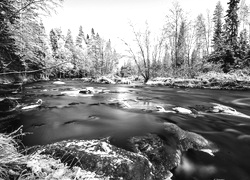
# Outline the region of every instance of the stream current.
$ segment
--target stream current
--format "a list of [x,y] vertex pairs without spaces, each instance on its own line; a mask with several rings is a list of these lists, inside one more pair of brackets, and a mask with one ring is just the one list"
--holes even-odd
[[[178,113],[160,113],[152,110],[157,104],[167,109],[175,107],[181,107],[189,109],[196,106],[203,107],[211,105],[211,103],[215,103],[231,107],[240,112],[250,116],[250,91],[235,91],[219,90],[197,89],[189,89],[161,87],[151,87],[147,86],[133,87],[126,85],[113,85],[84,83],[81,81],[65,80],[65,85],[54,85],[51,81],[35,83],[26,85],[22,93],[22,103],[26,104],[42,99],[43,103],[40,108],[22,112],[15,121],[12,121],[2,129],[11,131],[18,128],[23,124],[23,132],[30,132],[21,139],[25,146],[43,145],[63,140],[72,139],[94,139],[98,138],[113,137],[112,143],[119,147],[125,147],[127,138],[132,136],[141,135],[148,133],[156,133],[161,130],[161,122],[170,122],[176,124],[181,128],[185,130],[197,133],[216,144],[219,149],[215,156],[211,156],[203,152],[189,151],[184,154],[181,165],[173,171],[175,180],[203,179],[246,180],[250,180],[250,119],[246,117],[242,117],[231,115],[208,113],[196,116]],[[136,99],[141,101],[136,107],[128,109],[122,108],[115,104],[106,104],[110,101],[116,99]],[[86,87],[93,87],[103,91],[92,96],[76,96],[61,93],[74,91]]]

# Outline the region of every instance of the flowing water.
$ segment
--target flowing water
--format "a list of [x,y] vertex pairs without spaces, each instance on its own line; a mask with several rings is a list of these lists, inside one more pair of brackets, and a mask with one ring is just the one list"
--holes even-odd
[[[32,133],[23,137],[23,143],[27,146],[47,144],[62,140],[73,139],[90,139],[101,138],[109,136],[113,137],[113,144],[119,147],[124,147],[126,142],[126,138],[137,135],[142,135],[150,132],[154,133],[160,130],[162,122],[169,122],[174,123],[185,130],[197,133],[216,144],[219,150],[214,157],[203,152],[189,151],[184,155],[181,165],[174,170],[174,179],[178,180],[193,179],[201,179],[250,180],[250,118],[221,114],[207,113],[200,115],[191,115],[176,113],[160,113],[154,111],[155,105],[160,105],[166,109],[170,109],[174,107],[181,107],[189,109],[196,106],[201,107],[211,106],[211,103],[217,103],[231,107],[244,114],[250,116],[250,91],[235,91],[217,90],[187,89],[143,86],[139,87],[131,87],[128,85],[119,85],[87,84],[80,81],[72,81],[72,80],[63,85],[56,85],[51,82],[42,82],[27,85],[24,89],[23,94],[22,103],[26,104],[42,99],[43,103],[41,107],[37,109],[22,112],[15,121],[5,127],[15,129],[23,125],[23,131]],[[67,93],[72,92],[76,89],[82,88],[90,86],[103,91],[92,96],[79,96],[73,93]],[[114,103],[108,103],[115,99],[134,99],[141,100],[133,108],[125,109]],[[61,94],[64,91],[66,95]]]

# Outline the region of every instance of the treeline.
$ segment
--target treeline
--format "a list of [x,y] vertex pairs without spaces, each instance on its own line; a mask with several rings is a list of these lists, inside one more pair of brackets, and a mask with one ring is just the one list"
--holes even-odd
[[[231,0],[228,4],[228,8],[225,18],[223,18],[223,11],[220,3],[218,3],[215,10],[213,19],[214,23],[213,48],[213,53],[209,54],[208,61],[215,62],[215,63],[220,62],[222,63],[222,67],[224,72],[228,72],[233,69],[237,69],[246,67],[250,67],[250,43],[249,45],[250,37],[250,23],[249,18],[250,12],[250,8],[242,1],[240,8],[239,5],[240,0]],[[239,30],[241,25],[241,30]],[[221,20],[224,19],[224,21]]]
[[[151,32],[148,24],[143,32],[137,31],[134,25],[130,24],[134,37],[134,45],[127,42],[127,40],[123,40],[127,47],[128,55],[119,55],[112,46],[110,40],[106,41],[97,33],[92,29],[90,33],[85,35],[80,25],[77,37],[73,38],[70,29],[65,36],[59,28],[55,28],[51,29],[49,34],[46,34],[44,26],[39,17],[41,13],[48,14],[52,12],[57,6],[61,6],[62,0],[43,0],[39,1],[31,0],[1,0],[0,6],[0,74],[17,73],[22,71],[24,76],[30,72],[36,72],[35,74],[41,78],[56,77],[72,77],[95,76],[118,73],[125,75],[141,75],[145,82],[152,77],[161,76],[183,76],[192,77],[196,75],[200,72],[205,72],[213,70],[228,72],[235,69],[245,68],[250,66],[250,24],[249,19],[250,9],[243,1],[237,0],[229,0],[227,10],[224,11],[220,2],[218,2],[213,13],[208,11],[203,14],[199,14],[193,21],[176,0],[173,5],[166,14],[166,22],[161,33],[155,35]],[[126,62],[120,72],[117,68],[118,61],[121,57],[134,60]]]
[[48,14],[56,7],[61,5],[62,0],[56,0],[52,1],[48,0],[39,1],[31,0],[2,0],[0,3],[0,65],[0,73],[2,74],[10,72],[16,72],[34,70],[38,70],[46,67],[47,63],[49,62],[48,45],[46,39],[45,31],[43,26],[40,22],[38,12],[42,12]]
[[66,37],[63,35],[61,30],[57,28],[51,30],[49,35],[50,43],[52,51],[52,59],[57,63],[68,62],[63,65],[59,66],[55,69],[53,73],[58,77],[75,77],[92,76],[96,76],[113,73],[118,70],[116,68],[120,55],[116,51],[116,50],[112,48],[110,40],[106,41],[100,37],[98,33],[95,33],[94,29],[91,30],[91,35],[87,35],[85,36],[81,25],[78,34],[75,41],[74,41],[70,30],[68,30]]
[[69,29],[65,37],[60,28],[53,28],[47,35],[44,26],[39,16],[41,13],[48,14],[52,12],[54,8],[61,5],[62,1],[60,0],[44,0],[40,1],[28,0],[3,0],[0,4],[0,58],[0,74],[24,72],[20,75],[26,76],[27,73],[31,72],[40,78],[59,77],[72,77],[95,76],[112,73],[116,67],[120,56],[112,46],[110,40],[106,41],[97,33],[95,33],[93,28],[90,35],[84,35],[82,28],[81,25],[76,39],[73,38],[70,30]]
[[243,1],[239,4],[240,0],[229,0],[228,4],[228,8],[225,13],[219,0],[212,15],[212,13],[208,11],[203,14],[199,14],[196,19],[190,20],[188,13],[186,13],[177,1],[173,2],[172,6],[166,16],[166,22],[160,35],[156,36],[153,35],[147,23],[146,24],[145,32],[137,31],[135,26],[131,24],[131,28],[134,35],[134,40],[135,44],[129,44],[125,41],[124,41],[129,53],[129,58],[133,60],[135,65],[128,61],[125,66],[131,73],[136,68],[139,74],[143,76],[145,81],[152,77],[161,76],[183,76],[192,77],[201,72],[206,72],[211,70],[228,72],[234,69],[238,69],[245,68],[250,66],[250,45],[249,43],[250,37],[249,33],[250,29],[250,20],[249,22],[250,9]]

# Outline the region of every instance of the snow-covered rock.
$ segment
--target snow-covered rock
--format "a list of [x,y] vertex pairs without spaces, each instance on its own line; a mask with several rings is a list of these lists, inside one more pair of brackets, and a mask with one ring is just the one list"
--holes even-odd
[[176,107],[174,108],[173,109],[173,110],[179,113],[184,114],[192,114],[192,111],[188,109],[181,107]]
[[116,82],[111,79],[104,76],[100,77],[96,80],[96,82],[101,83],[112,84],[116,84]]
[[61,94],[74,97],[90,97],[94,95],[95,94],[88,94],[80,93],[80,90],[75,90],[71,91],[62,91]]
[[[163,129],[161,135],[153,134],[150,133],[145,135],[132,137],[128,138],[129,151],[115,146],[110,143],[111,138],[106,138],[99,140],[71,140],[59,142],[41,147],[39,151],[44,155],[49,155],[56,159],[60,159],[74,167],[75,166],[81,167],[82,170],[96,174],[100,174],[106,177],[111,177],[111,179],[131,179],[129,180],[164,179],[171,180],[172,175],[171,170],[179,165],[182,157],[182,153],[191,149],[205,152],[212,155],[218,150],[213,143],[207,140],[198,134],[186,131],[171,123],[162,123]],[[57,177],[63,175],[63,171],[56,172]]]
[[150,80],[145,84],[148,85],[154,86],[159,85],[165,85],[165,82],[160,80]]
[[213,103],[211,104],[215,105],[206,112],[215,113],[229,115],[237,116],[246,118],[250,118],[250,116],[247,115],[239,112],[233,108],[228,106],[222,105],[217,103]]
[[42,105],[43,102],[42,99],[40,99],[35,103],[34,103],[23,105],[23,107],[21,107],[21,110],[29,110],[34,109]]
[[130,79],[126,78],[121,78],[117,80],[117,83],[120,84],[131,84],[132,82]]
[[94,94],[95,93],[95,89],[92,87],[87,87],[85,88],[80,90],[79,93],[84,94]]
[[66,84],[64,83],[66,82],[59,81],[54,81],[53,84],[60,85]]

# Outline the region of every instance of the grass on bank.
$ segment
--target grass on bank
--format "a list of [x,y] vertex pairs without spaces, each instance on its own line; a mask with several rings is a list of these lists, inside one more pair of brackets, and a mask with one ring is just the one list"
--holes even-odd
[[8,135],[4,134],[0,134],[0,178],[6,179],[10,179],[12,175],[13,176],[19,175],[19,174],[22,170],[22,168],[25,164],[27,161],[28,157],[22,154],[18,151],[19,147],[19,146],[15,140],[14,139],[17,135],[19,133],[20,129],[18,129],[18,130]]
[[43,155],[38,151],[32,154],[26,155],[19,151],[20,147],[15,138],[23,135],[20,127],[19,129],[14,132],[10,134],[0,134],[0,180],[33,180],[38,179],[43,180],[75,180],[91,180],[96,179],[94,180],[107,179],[104,177],[99,176],[93,172],[89,172],[82,169],[76,166],[72,168],[62,163],[60,159],[55,159],[48,155]]

